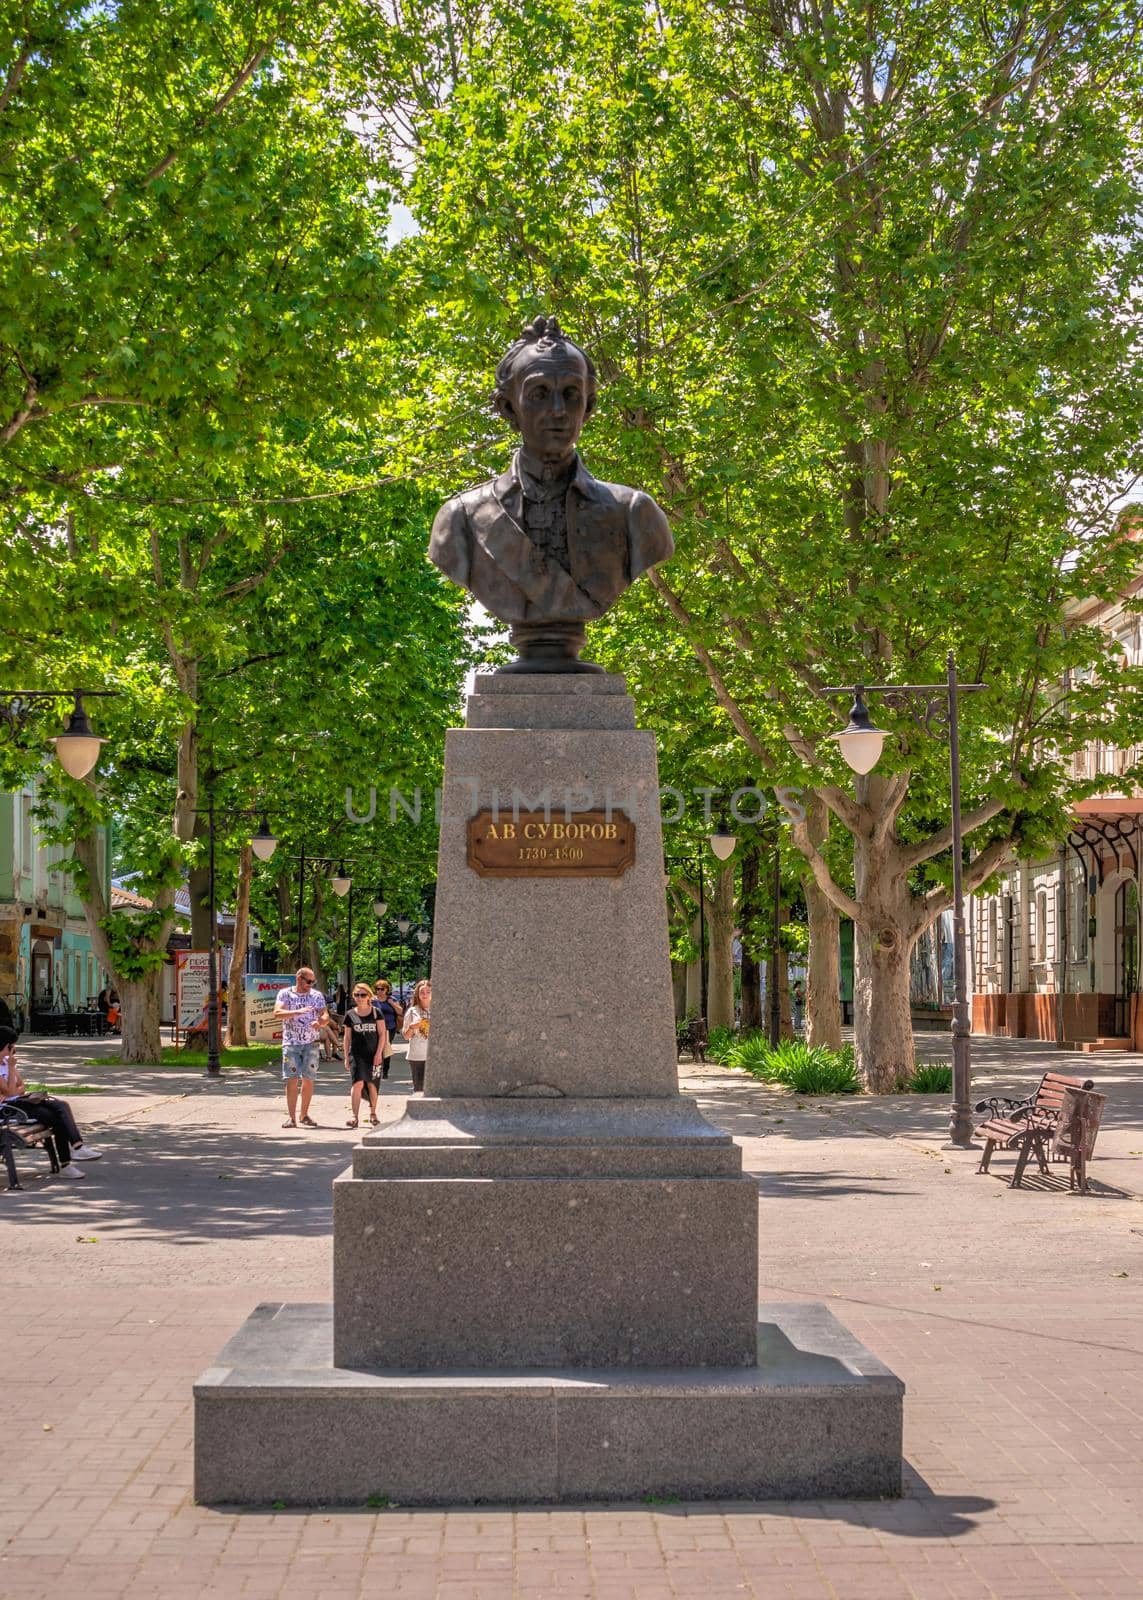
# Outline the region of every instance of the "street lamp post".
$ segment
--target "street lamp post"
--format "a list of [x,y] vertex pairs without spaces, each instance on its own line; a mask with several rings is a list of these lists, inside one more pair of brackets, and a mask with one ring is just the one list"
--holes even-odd
[[347,908],[347,951],[346,974],[346,987],[347,995],[352,992],[353,984],[353,926],[352,919],[353,887],[351,883],[346,896]]
[[[960,684],[953,651],[947,654],[947,676],[944,684],[855,686],[847,727],[834,735],[844,759],[856,774],[868,774],[879,760],[886,733],[873,725],[863,696],[876,692],[893,708],[907,710],[920,727],[931,734],[943,723],[947,731],[950,762],[954,960],[954,1000],[952,1026],[953,1096],[950,1111],[950,1139],[953,1144],[968,1146],[972,1143],[970,1030],[968,1012],[966,947],[962,871],[962,830],[959,737],[959,695],[979,691],[987,686],[982,683]],[[849,688],[837,687],[823,689],[825,695],[849,694]]]
[[403,1002],[403,972],[404,940],[411,928],[411,920],[405,917],[396,919],[396,926],[400,935],[399,946],[399,992]]
[[95,734],[83,704],[83,697],[115,697],[119,691],[94,691],[74,688],[66,691],[43,691],[0,690],[0,732],[14,740],[27,729],[33,705],[44,701],[73,698],[73,709],[64,730],[52,739],[61,766],[72,778],[81,779],[88,775],[98,760],[101,745],[106,741]]
[[[208,914],[209,922],[207,1032],[208,1059],[205,1077],[216,1080],[221,1077],[219,1029],[219,990],[217,946],[216,871],[215,838],[216,810],[213,788],[208,786],[206,812],[208,824]],[[263,813],[260,826],[250,842],[259,860],[268,861],[272,856],[278,842],[270,830]],[[258,815],[257,811],[227,808],[224,815],[233,816]]]
[[300,847],[298,876],[297,933],[296,960],[299,968],[304,959],[304,898],[305,870],[307,866],[325,870],[330,879],[330,885],[336,895],[343,898],[351,891],[352,879],[346,871],[345,858],[306,855],[304,842]]
[[375,981],[381,977],[381,936],[382,922],[386,915],[388,907],[387,902],[384,897],[383,889],[379,884],[372,906],[373,913],[376,919],[376,930],[377,948]]
[[769,965],[768,1002],[768,1013],[769,1019],[768,1038],[771,1046],[776,1047],[780,1043],[781,1019],[778,967],[780,954],[781,871],[779,824],[775,818],[774,831],[774,858],[772,920]]
[[[774,844],[773,913],[767,989],[769,1020],[769,1043],[775,1047],[780,1041],[780,1000],[777,977],[780,942],[781,875],[780,846],[777,820],[775,820]],[[737,837],[723,822],[709,838],[711,849],[719,860],[728,861],[737,844]]]

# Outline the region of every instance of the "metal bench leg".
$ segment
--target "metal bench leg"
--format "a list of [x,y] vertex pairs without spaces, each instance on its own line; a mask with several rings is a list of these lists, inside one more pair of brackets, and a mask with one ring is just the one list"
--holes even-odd
[[1082,1149],[1077,1149],[1072,1158],[1069,1169],[1069,1189],[1077,1189],[1080,1194],[1090,1193],[1087,1176],[1085,1155]]
[[985,1144],[980,1163],[977,1170],[978,1173],[988,1173],[991,1157],[996,1143],[991,1139],[987,1139]]
[[1020,1187],[1023,1175],[1031,1155],[1034,1142],[1034,1135],[1028,1135],[1021,1143],[1016,1167],[1010,1183],[1010,1188]]
[[22,1189],[15,1163],[10,1136],[7,1128],[0,1130],[0,1148],[2,1148],[3,1158],[7,1171],[8,1180],[7,1189],[11,1191],[18,1191]]

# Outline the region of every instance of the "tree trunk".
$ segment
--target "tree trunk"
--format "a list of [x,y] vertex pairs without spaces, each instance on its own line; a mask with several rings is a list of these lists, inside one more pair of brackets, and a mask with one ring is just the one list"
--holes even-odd
[[740,1027],[743,1032],[761,1029],[763,1025],[759,965],[753,958],[744,952],[742,966],[742,977],[740,1019]]
[[114,959],[104,924],[110,913],[100,868],[98,833],[92,832],[77,833],[73,843],[79,889],[92,948],[119,993],[121,1006],[121,1059],[124,1064],[149,1064],[161,1061],[160,1004],[163,964],[160,956],[170,932],[173,889],[164,888],[155,898],[155,909],[164,914],[155,942],[139,941],[138,955],[154,958],[154,968],[142,977],[126,978]]
[[128,980],[117,978],[115,984],[121,999],[121,1059],[124,1064],[153,1064],[161,1061],[160,1004],[163,971],[160,967],[140,979]]
[[708,1028],[734,1027],[733,961],[734,913],[734,885],[735,871],[733,865],[728,865],[715,874],[707,909],[709,950],[708,991]]
[[[701,973],[701,962],[696,960],[688,965],[686,971],[686,989],[685,1014],[697,1016],[703,1013]],[[697,931],[694,937],[697,943]]]
[[[209,867],[205,861],[189,869],[187,882],[190,905],[190,930],[191,948],[197,950],[209,950],[211,937],[209,895]],[[202,833],[205,840],[206,826],[203,821]]]
[[[807,873],[802,883],[808,910],[809,956],[806,990],[805,1037],[808,1047],[824,1046],[836,1051],[841,1045],[840,956],[840,919],[837,911],[817,884],[811,873]],[[829,811],[816,794],[807,803],[807,827],[811,841],[820,849],[827,841],[829,829]]]
[[[854,836],[854,891],[863,916],[855,923],[854,1018],[857,1068],[869,1091],[876,1093],[892,1093],[898,1080],[912,1073],[914,1057],[910,1002],[910,952],[916,936],[916,912],[900,844],[859,834]],[[859,798],[876,809],[882,802],[886,780],[875,774],[859,780]]]
[[789,953],[783,946],[779,951],[778,960],[779,1006],[779,1029],[781,1039],[790,1039],[794,1037],[789,979]]
[[677,1022],[685,1018],[687,1006],[687,964],[681,961],[672,961],[671,965],[672,973],[672,987],[674,1011]]
[[757,844],[752,838],[744,845],[741,856],[741,889],[739,918],[742,946],[742,978],[740,1024],[743,1031],[760,1030],[763,1026],[760,977],[758,959],[760,954],[755,945],[755,918],[757,913],[760,890],[760,852]]
[[249,938],[249,916],[253,853],[249,842],[240,849],[233,940],[228,978],[228,1019],[227,1042],[231,1048],[245,1046],[248,1042],[245,1011],[245,969]]
[[910,1003],[910,945],[897,929],[886,923],[877,933],[855,926],[854,1019],[858,1071],[872,1093],[893,1093],[898,1080],[911,1074],[915,1062]]
[[293,924],[296,911],[294,896],[294,881],[291,868],[281,866],[276,877],[276,899],[278,915],[278,946],[276,954],[276,970],[280,973],[289,970],[296,943],[296,931]]

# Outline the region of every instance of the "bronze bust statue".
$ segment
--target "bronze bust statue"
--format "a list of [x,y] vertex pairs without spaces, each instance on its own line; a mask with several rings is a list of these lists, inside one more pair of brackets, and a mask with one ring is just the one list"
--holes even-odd
[[448,500],[435,517],[428,554],[442,572],[472,593],[493,616],[508,624],[518,658],[500,671],[570,673],[603,670],[578,658],[585,641],[584,624],[601,616],[640,573],[671,556],[674,546],[666,515],[653,499],[637,489],[598,481],[586,470],[575,446],[596,399],[596,373],[589,355],[563,334],[555,317],[538,317],[511,346],[497,367],[493,402],[497,413],[523,436],[509,471]]

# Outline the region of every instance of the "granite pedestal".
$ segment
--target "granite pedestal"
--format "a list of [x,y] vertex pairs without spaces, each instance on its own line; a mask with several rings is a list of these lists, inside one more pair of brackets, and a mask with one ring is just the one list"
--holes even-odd
[[786,1500],[896,1496],[901,1492],[902,1385],[819,1304],[761,1306],[756,1364],[749,1368],[404,1372],[351,1370],[332,1366],[329,1305],[261,1305],[195,1386],[195,1497],[202,1504],[360,1505],[378,1496],[403,1505],[578,1502],[645,1498]]
[[[434,999],[426,1087],[397,1124],[366,1135],[334,1187],[334,1307],[262,1307],[196,1388],[196,1495],[216,1501],[352,1502],[377,1493],[408,1503],[606,1499],[648,1494],[779,1497],[900,1493],[901,1386],[819,1307],[772,1307],[757,1321],[757,1186],[741,1172],[740,1149],[678,1091],[654,738],[637,729],[622,679],[599,673],[565,678],[515,674],[478,678],[465,727],[447,734],[434,939]],[[491,875],[467,850],[470,817],[568,820],[601,811],[634,825],[634,844],[613,876]]]

